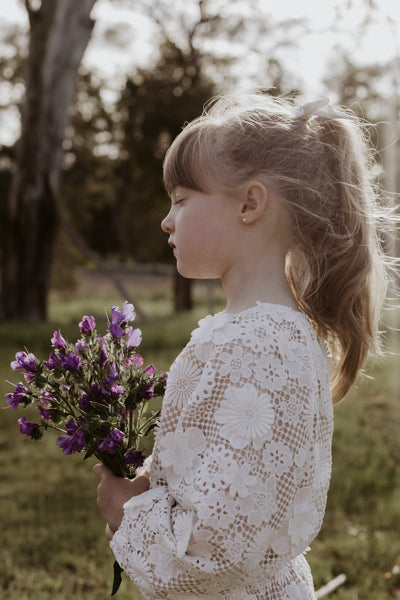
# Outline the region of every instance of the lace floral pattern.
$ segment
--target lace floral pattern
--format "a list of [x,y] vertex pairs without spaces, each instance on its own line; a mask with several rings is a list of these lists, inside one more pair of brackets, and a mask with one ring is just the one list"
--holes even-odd
[[255,307],[238,314],[221,313],[202,319],[185,349],[172,365],[150,469],[151,490],[125,503],[123,521],[110,544],[116,558],[147,600],[315,600],[310,570],[303,554],[320,529],[325,509],[331,469],[331,444],[333,423],[328,361],[306,316],[287,307],[258,303]]

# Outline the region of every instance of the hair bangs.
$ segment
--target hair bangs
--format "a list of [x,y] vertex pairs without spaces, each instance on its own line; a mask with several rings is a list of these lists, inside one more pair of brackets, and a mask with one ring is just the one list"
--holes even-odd
[[176,187],[183,187],[199,191],[205,193],[210,191],[207,181],[214,180],[217,178],[216,170],[212,167],[214,160],[212,149],[212,141],[208,139],[207,130],[205,132],[200,124],[197,120],[197,127],[196,122],[186,126],[170,146],[165,156],[163,167],[163,180],[166,191],[170,195]]

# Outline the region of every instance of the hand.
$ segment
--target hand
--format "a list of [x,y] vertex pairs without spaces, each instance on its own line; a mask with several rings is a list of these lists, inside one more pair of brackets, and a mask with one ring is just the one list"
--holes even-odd
[[100,513],[107,522],[108,526],[106,530],[107,539],[112,539],[113,534],[120,526],[123,516],[123,507],[124,503],[134,496],[140,494],[149,489],[149,478],[146,472],[131,480],[114,476],[108,468],[101,464],[96,464],[93,471],[100,477],[100,482],[97,489],[97,501]]
[[108,523],[107,522],[105,532],[106,538],[109,542],[111,541],[113,537],[115,532],[111,530],[111,529]]

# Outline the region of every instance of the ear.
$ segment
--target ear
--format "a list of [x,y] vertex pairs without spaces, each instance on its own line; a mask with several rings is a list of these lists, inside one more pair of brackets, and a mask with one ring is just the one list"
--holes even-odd
[[240,205],[240,218],[244,223],[249,224],[253,223],[259,219],[266,211],[268,207],[268,191],[264,184],[258,181],[251,181],[245,188],[242,201]]

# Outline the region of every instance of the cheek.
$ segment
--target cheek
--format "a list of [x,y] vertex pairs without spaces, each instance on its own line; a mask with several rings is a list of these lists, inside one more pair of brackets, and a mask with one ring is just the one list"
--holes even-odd
[[199,231],[197,227],[192,227],[181,230],[176,230],[175,236],[175,242],[179,251],[179,249],[187,253],[188,252],[191,254],[196,254],[203,244],[204,237]]
[[204,230],[203,218],[196,215],[192,215],[185,213],[181,213],[183,214],[178,215],[175,221],[175,236],[176,238],[189,243],[192,241],[194,243],[195,239],[199,238],[201,234]]

